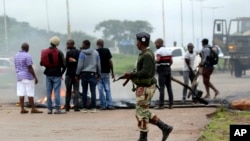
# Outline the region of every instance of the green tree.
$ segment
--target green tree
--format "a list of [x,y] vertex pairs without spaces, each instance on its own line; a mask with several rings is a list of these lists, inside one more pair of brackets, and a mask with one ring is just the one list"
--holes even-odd
[[135,35],[140,32],[144,31],[145,32],[151,33],[153,32],[153,28],[151,24],[149,22],[145,21],[138,20],[136,21],[132,21],[126,20],[122,21],[118,20],[105,20],[107,21],[103,21],[96,25],[95,30],[95,31],[99,31],[102,32],[103,36],[104,39],[109,40],[113,40],[113,41],[118,43],[119,48],[122,53],[134,54],[138,51],[137,50],[134,46],[135,42]]

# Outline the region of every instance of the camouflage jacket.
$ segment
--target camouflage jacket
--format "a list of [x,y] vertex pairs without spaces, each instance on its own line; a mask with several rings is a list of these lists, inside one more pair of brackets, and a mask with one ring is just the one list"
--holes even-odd
[[138,58],[136,70],[135,72],[132,72],[131,77],[132,82],[137,85],[140,86],[149,86],[156,83],[156,79],[154,78],[155,70],[155,64],[154,53],[150,50],[149,46],[146,50],[140,53]]

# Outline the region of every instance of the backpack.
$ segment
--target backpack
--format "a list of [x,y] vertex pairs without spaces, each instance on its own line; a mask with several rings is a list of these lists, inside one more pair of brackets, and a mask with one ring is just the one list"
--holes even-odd
[[43,49],[41,52],[41,62],[42,66],[49,67],[55,67],[59,66],[59,50],[56,48],[46,48],[48,49]]
[[219,58],[218,51],[219,53],[218,48],[214,47],[208,47],[210,51],[210,55],[208,56],[207,61],[208,61],[210,65],[217,65],[219,60]]

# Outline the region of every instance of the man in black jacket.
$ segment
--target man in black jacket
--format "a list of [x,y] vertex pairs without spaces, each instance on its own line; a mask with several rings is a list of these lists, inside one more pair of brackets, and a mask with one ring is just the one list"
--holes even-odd
[[74,99],[73,97],[74,105],[74,111],[80,111],[79,108],[79,101],[78,103],[79,95],[79,81],[75,80],[77,65],[78,59],[80,52],[80,50],[76,49],[74,46],[74,40],[70,39],[71,40],[68,40],[66,44],[68,50],[66,54],[66,77],[65,79],[66,93],[65,110],[68,111],[70,110],[70,102],[72,93],[71,91],[73,85],[74,93]]

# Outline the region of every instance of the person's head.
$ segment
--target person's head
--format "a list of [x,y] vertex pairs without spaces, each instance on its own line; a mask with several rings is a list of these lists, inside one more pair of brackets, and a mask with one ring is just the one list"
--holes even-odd
[[205,39],[202,40],[202,46],[208,45],[209,40],[205,38]]
[[193,53],[194,45],[191,43],[190,42],[187,46],[188,51],[191,53]]
[[25,44],[24,42],[21,46],[21,49],[26,52],[30,51],[29,50],[29,44],[25,42]]
[[69,39],[66,44],[67,45],[67,49],[72,48],[73,48],[75,43],[74,41],[75,40]]
[[54,36],[49,39],[51,40],[49,40],[52,47],[57,47],[60,43],[60,38],[56,36]]
[[84,40],[82,43],[82,49],[86,49],[90,48],[91,43],[90,42],[89,40]]
[[150,38],[150,34],[149,34],[145,32],[141,32],[136,34],[137,42],[137,46],[139,50],[142,50],[148,47],[149,46]]
[[177,46],[177,42],[175,40],[173,43],[174,48],[175,47]]
[[98,39],[96,43],[97,47],[99,48],[103,48],[104,46],[104,41],[102,39]]
[[164,42],[163,39],[159,38],[155,41],[155,45],[156,49],[160,49],[158,48],[163,47]]

